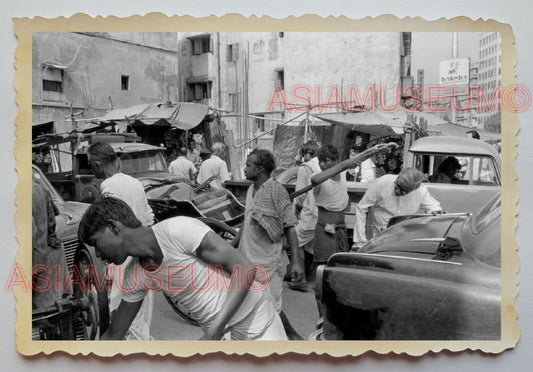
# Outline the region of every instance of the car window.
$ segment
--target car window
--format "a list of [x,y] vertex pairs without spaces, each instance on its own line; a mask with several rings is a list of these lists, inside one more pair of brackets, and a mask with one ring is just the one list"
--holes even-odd
[[476,157],[472,156],[468,157],[457,157],[462,166],[461,172],[462,174],[462,179],[470,184],[479,185],[488,185],[490,186],[499,184],[498,179],[493,160],[487,157],[482,157],[480,156]]
[[124,173],[132,173],[150,171],[158,171],[167,172],[168,170],[166,163],[163,156],[161,152],[153,152],[147,151],[149,152],[128,153],[120,154],[120,162],[121,168]]
[[453,156],[459,163],[461,167],[457,177],[450,180],[446,177],[439,177],[439,166],[443,163],[445,159],[452,157],[451,155],[415,154],[415,167],[424,173],[430,182],[441,183],[447,183],[469,185],[475,185],[496,186],[500,184],[498,175],[493,159],[483,156]]

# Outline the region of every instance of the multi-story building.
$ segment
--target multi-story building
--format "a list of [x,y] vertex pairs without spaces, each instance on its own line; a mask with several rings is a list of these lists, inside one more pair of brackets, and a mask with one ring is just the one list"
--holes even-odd
[[[177,101],[180,87],[178,76],[177,33],[119,33],[67,32],[65,33],[34,33],[32,40],[32,124],[44,126],[47,131],[68,132],[73,129],[72,116],[77,120],[98,117],[110,109],[127,107],[142,103]],[[70,169],[70,157],[65,156],[60,159],[64,171]]]
[[499,96],[496,96],[496,99],[492,105],[491,104],[493,97],[501,85],[501,33],[497,32],[485,32],[480,34],[479,43],[479,85],[482,90],[487,102],[480,97],[480,111],[478,112],[479,122],[481,126],[485,126],[493,115],[497,114]]
[[228,130],[232,130],[237,147],[246,143],[257,135],[269,131],[281,123],[293,119],[296,124],[305,119],[305,112],[312,108],[312,112],[351,110],[356,103],[353,96],[354,88],[362,101],[369,87],[373,92],[370,98],[377,107],[379,102],[389,108],[402,98],[403,87],[414,84],[410,75],[411,33],[392,32],[386,33],[339,33],[255,32],[233,33],[229,32],[197,33],[179,33],[179,69],[183,86],[180,92],[180,100],[207,103],[219,110]]

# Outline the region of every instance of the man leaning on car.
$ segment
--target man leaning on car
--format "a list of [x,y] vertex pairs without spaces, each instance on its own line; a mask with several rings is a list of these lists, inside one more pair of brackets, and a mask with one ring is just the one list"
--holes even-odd
[[368,188],[363,197],[356,207],[356,220],[354,230],[354,244],[351,250],[357,250],[367,242],[366,229],[366,225],[367,213],[370,207],[374,207],[373,216],[373,223],[372,230],[374,234],[381,231],[386,228],[390,219],[395,216],[416,213],[418,209],[422,209],[427,213],[437,214],[443,212],[439,202],[431,196],[427,188],[421,184],[425,179],[424,174],[415,168],[405,168],[397,175],[385,175],[375,180]]

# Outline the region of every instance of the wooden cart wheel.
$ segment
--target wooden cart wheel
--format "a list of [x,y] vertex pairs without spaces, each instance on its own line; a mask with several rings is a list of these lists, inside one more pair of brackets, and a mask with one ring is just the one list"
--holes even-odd
[[75,255],[73,270],[73,286],[74,298],[78,301],[80,310],[79,317],[80,322],[75,325],[77,333],[82,332],[84,339],[93,340],[97,338],[107,330],[110,320],[108,301],[107,283],[105,277],[105,266],[102,261],[96,257],[93,247],[79,245]]

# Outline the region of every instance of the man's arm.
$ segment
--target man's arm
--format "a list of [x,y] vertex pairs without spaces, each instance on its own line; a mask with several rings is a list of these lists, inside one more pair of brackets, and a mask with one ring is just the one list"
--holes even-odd
[[122,300],[117,310],[113,312],[111,323],[109,327],[105,333],[99,338],[102,340],[122,340],[138,312],[141,306],[143,301],[133,302],[127,302]]
[[291,258],[291,276],[293,281],[299,281],[304,279],[303,258],[303,247],[299,247],[299,245],[296,233],[294,226],[284,227],[284,232],[286,237],[292,253]]
[[353,241],[354,241],[354,246],[360,247],[367,242],[366,231],[366,227],[367,213],[369,208],[376,205],[378,197],[378,186],[375,182],[374,184],[370,185],[363,197],[357,204],[356,211]]
[[[232,287],[222,308],[217,315],[212,327],[208,329],[203,339],[208,339],[219,340],[223,336],[225,327],[241,305],[253,283],[255,272],[251,273],[247,272],[247,267],[251,264],[246,257],[213,232],[209,231],[205,236],[196,251],[197,256],[203,261],[212,265],[220,265],[229,276],[237,269],[239,269],[239,274],[234,276],[237,280],[231,283]],[[244,271],[245,273],[254,275],[243,275]]]
[[[308,166],[303,165],[298,168],[297,177],[295,188],[295,192],[310,184],[311,170]],[[294,199],[294,202],[297,207],[301,208],[307,195],[307,193],[299,196]]]
[[223,183],[226,181],[231,179],[231,176],[228,171],[226,162],[224,161],[222,161],[219,172],[220,182]]
[[425,186],[421,186],[421,188],[425,189],[423,191],[423,197],[420,204],[420,208],[422,209],[427,213],[438,213],[442,212],[442,208],[439,202],[434,198],[431,195]]

